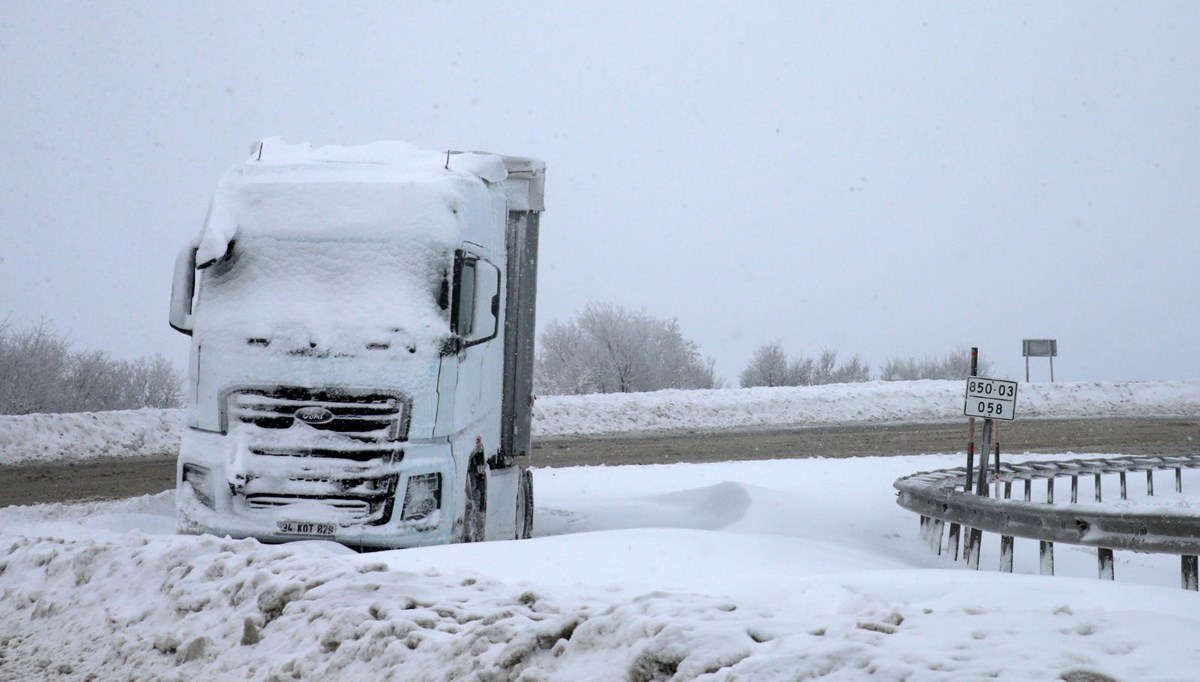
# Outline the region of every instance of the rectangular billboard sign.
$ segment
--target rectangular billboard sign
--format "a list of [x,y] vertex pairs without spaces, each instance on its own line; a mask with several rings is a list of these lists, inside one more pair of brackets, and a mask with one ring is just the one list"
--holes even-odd
[[1057,343],[1056,339],[1025,339],[1023,342],[1023,357],[1057,357]]

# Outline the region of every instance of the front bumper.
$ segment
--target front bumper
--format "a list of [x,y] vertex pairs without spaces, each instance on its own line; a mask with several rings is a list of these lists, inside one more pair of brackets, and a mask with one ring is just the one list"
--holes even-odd
[[[249,435],[240,429],[223,434],[188,428],[184,432],[177,468],[177,526],[180,533],[207,533],[238,538],[251,537],[267,542],[283,542],[301,539],[329,539],[352,547],[395,548],[449,543],[452,535],[453,514],[448,502],[454,499],[454,462],[448,442],[397,442],[369,444],[338,436],[302,441]],[[405,492],[420,492],[420,514],[414,499],[406,511]],[[437,504],[430,504],[431,482],[436,482]]]

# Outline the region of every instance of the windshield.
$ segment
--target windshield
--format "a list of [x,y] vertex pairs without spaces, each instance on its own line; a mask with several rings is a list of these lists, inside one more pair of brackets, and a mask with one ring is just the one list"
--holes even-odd
[[440,247],[393,241],[314,241],[242,236],[234,244],[228,256],[202,272],[195,318],[196,330],[209,340],[243,345],[279,347],[294,353],[307,347],[317,354],[359,354],[364,348],[435,352],[449,330],[449,314],[438,301],[452,260],[451,253]]

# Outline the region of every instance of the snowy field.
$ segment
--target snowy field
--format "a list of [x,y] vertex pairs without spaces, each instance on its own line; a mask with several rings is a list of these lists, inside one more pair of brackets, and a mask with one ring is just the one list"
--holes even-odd
[[[1200,596],[1178,589],[1178,559],[1117,553],[1117,583],[1097,581],[1094,552],[1060,546],[1055,578],[1036,576],[1036,543],[1017,541],[1017,575],[972,570],[925,552],[914,516],[896,507],[890,483],[907,472],[962,464],[958,455],[538,470],[537,538],[527,541],[448,546],[359,555],[328,542],[265,546],[256,542],[174,536],[171,493],[109,503],[2,508],[0,516],[0,679],[279,680],[792,680],[815,679],[944,680],[1186,680],[1200,667]],[[997,566],[996,538],[988,538],[982,565]]]
[[[534,436],[545,438],[604,434],[875,423],[915,423],[950,422],[962,419],[964,381],[877,382],[810,387],[667,391],[653,393],[539,397],[534,407]],[[177,452],[183,421],[182,410],[143,410],[94,413],[0,416],[0,464],[108,457],[166,456]],[[1200,381],[1114,382],[1020,383],[1017,417],[1026,419],[1144,416],[1148,417],[1191,416],[1200,414]]]
[[[0,508],[0,680],[54,679],[103,680],[715,680],[1190,680],[1200,668],[1200,595],[1180,590],[1178,558],[1117,552],[1116,583],[1098,581],[1094,551],[1059,545],[1055,577],[1037,577],[1037,543],[1017,540],[1015,575],[998,573],[998,539],[986,536],[980,572],[925,550],[915,516],[896,506],[892,481],[912,472],[963,465],[961,454],[536,470],[535,539],[358,554],[326,541],[280,546],[173,534],[173,493],[102,503]],[[800,414],[818,424],[864,420],[947,421],[962,404],[959,381],[768,391],[715,391],[687,397],[651,393],[641,407],[651,420],[661,404],[664,428],[678,428],[678,413],[689,412],[690,428],[722,428],[736,422],[738,410],[714,404],[747,405],[744,420]],[[1200,415],[1198,383],[1022,385],[1020,408],[1042,405],[1045,416]],[[639,398],[592,397],[539,402],[542,434],[574,418],[584,425],[617,424]],[[1197,499],[1160,494],[1155,503],[1195,508]],[[717,416],[706,422],[678,401],[707,405]],[[58,437],[68,444],[81,436],[64,427]],[[1185,494],[1200,491],[1199,480],[1185,480]],[[136,441],[114,425],[112,440]]]

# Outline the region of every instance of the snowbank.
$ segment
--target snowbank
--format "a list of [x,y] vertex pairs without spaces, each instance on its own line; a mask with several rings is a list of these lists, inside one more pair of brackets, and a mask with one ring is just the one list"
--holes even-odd
[[[303,542],[282,546],[172,534],[172,492],[113,503],[0,508],[0,679],[189,679],[607,680],[1000,679],[1189,679],[1200,663],[1193,636],[1200,624],[1200,596],[1178,589],[1178,558],[1117,553],[1117,584],[1095,580],[1095,553],[1060,548],[1056,577],[1037,577],[1037,544],[1017,540],[1016,575],[965,570],[960,563],[925,552],[915,517],[895,506],[889,483],[903,472],[961,464],[955,456],[929,456],[538,470],[537,536],[534,540],[445,546],[360,555],[328,542]],[[984,545],[983,566],[997,566],[999,549],[991,539]]]
[[[863,423],[897,423],[948,422],[962,419],[965,381],[875,382],[823,386],[682,391],[672,390],[650,393],[539,397],[535,405],[534,434],[545,437],[632,432],[770,427],[795,427]],[[1017,400],[1017,419],[1176,416],[1200,416],[1200,381],[1151,382],[1021,383]]]
[[[573,396],[543,396],[535,404],[533,428],[536,437],[547,438],[603,434],[772,427],[797,427],[862,423],[916,423],[947,422],[961,419],[964,384],[958,381],[918,381],[914,382],[875,382],[810,387],[737,389]],[[176,453],[183,422],[180,410],[142,410],[132,411],[54,415],[0,416],[0,464],[105,457],[159,456]],[[1159,382],[1028,383],[1019,385],[1018,419],[1117,417],[1190,417],[1200,415],[1200,381]]]
[[138,410],[57,414],[37,414],[17,416],[0,416],[0,465],[27,462],[119,457],[147,457],[170,456],[177,454],[183,425],[183,410],[142,409]]

